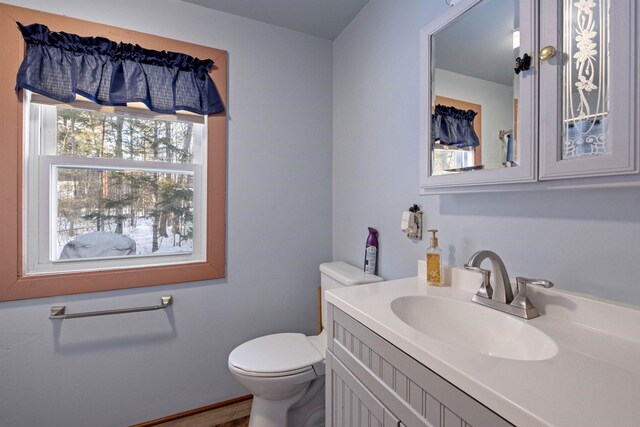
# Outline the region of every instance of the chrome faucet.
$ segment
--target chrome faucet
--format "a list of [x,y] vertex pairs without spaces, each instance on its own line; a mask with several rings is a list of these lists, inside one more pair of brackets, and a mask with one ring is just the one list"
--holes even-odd
[[[465,265],[465,269],[483,274],[482,275],[482,283],[480,288],[473,297],[472,301],[485,306],[526,319],[531,319],[539,316],[539,313],[535,307],[526,295],[526,285],[536,285],[548,288],[553,286],[553,283],[547,280],[539,279],[531,279],[520,277],[516,277],[517,289],[517,294],[514,299],[512,288],[506,268],[500,257],[494,252],[486,250],[482,250],[475,253]],[[493,299],[494,293],[490,280],[491,276],[491,271],[479,267],[486,258],[491,262],[496,279],[495,282],[497,287],[503,290],[504,302]]]
[[[482,250],[473,254],[465,266],[466,269],[474,271],[481,272],[475,269],[484,270],[479,268],[484,260],[488,259],[491,263],[495,277],[495,283],[497,287],[503,290],[504,301],[503,302],[507,304],[511,303],[514,298],[508,274],[505,265],[499,256],[494,252],[487,250]],[[486,276],[487,285],[484,284],[485,280],[483,278],[483,287],[492,289],[490,283],[490,274]],[[488,295],[488,298],[493,299],[493,295]]]

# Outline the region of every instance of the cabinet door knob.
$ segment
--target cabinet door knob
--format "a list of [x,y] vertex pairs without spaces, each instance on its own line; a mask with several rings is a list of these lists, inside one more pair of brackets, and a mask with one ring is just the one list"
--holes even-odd
[[552,58],[556,55],[557,51],[555,47],[550,45],[542,48],[539,52],[539,59],[542,61],[546,61]]

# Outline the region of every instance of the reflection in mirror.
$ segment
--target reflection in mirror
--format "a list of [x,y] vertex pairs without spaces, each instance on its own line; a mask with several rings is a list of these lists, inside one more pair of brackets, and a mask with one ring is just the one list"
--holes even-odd
[[519,7],[518,0],[482,0],[431,37],[432,102],[431,133],[431,174],[435,175],[518,166],[519,160],[517,131],[518,123],[518,77],[514,72],[515,59],[519,56],[519,32],[518,27]]

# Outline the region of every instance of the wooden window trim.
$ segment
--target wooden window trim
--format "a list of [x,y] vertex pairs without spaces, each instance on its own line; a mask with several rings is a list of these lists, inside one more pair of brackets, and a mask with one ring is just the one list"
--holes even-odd
[[15,90],[16,75],[25,53],[25,44],[15,21],[25,24],[40,23],[48,26],[53,31],[62,31],[83,36],[101,36],[116,41],[138,44],[148,49],[176,51],[200,58],[212,59],[215,64],[210,74],[216,85],[224,105],[227,105],[227,55],[226,51],[157,36],[4,4],[0,5],[0,96],[0,223],[0,301],[14,300],[187,282],[221,278],[225,277],[226,222],[226,145],[227,125],[226,112],[209,116],[207,130],[208,139],[207,206],[207,258],[204,262],[181,265],[134,268],[78,273],[55,274],[23,277],[22,207],[23,199],[23,111],[22,92]]

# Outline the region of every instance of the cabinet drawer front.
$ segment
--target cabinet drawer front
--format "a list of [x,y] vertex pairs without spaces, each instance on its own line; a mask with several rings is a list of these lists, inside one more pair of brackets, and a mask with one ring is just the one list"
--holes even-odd
[[330,391],[331,399],[327,401],[328,405],[332,410],[328,417],[328,426],[339,427],[397,427],[399,422],[370,391],[366,389],[340,361],[334,358],[331,352],[327,352],[326,360],[327,366],[327,372],[331,379],[326,384]]
[[337,358],[387,407],[407,426],[464,426],[468,425],[493,427],[510,426],[511,424],[477,401],[436,374],[337,308],[333,307],[331,326],[329,331],[330,347]]

